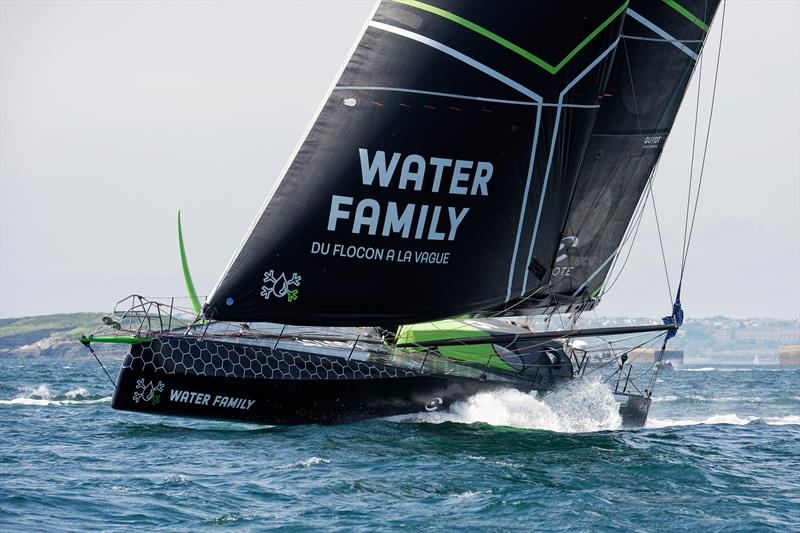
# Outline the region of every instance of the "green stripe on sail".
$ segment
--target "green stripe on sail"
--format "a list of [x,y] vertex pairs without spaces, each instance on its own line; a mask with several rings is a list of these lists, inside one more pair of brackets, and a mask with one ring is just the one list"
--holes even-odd
[[709,27],[703,20],[691,13],[691,12],[674,0],[661,0],[666,4],[673,9],[700,28],[705,32],[709,32]]
[[590,297],[594,299],[598,297],[601,292],[603,288],[603,284],[600,284],[591,295]]
[[556,72],[562,68],[568,62],[584,47],[626,10],[629,4],[629,1],[625,1],[616,11],[591,33],[562,60],[556,67]]
[[181,214],[179,209],[178,214],[178,233],[180,253],[183,273],[186,286],[194,310],[197,315],[201,315],[201,307],[191,276],[185,251],[181,222]]
[[504,38],[477,24],[448,11],[417,0],[393,0],[396,2],[429,12],[454,22],[479,34],[516,53],[552,74],[556,74],[560,70],[593,39],[618,17],[628,8],[629,1],[627,0],[609,17],[592,32],[556,65],[554,66],[539,57]]

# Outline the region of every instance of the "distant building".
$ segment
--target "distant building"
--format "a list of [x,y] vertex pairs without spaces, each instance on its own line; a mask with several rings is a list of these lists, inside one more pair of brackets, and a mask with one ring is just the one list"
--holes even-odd
[[[629,361],[635,364],[653,364],[661,350],[658,348],[637,348],[629,351]],[[665,350],[663,360],[664,361],[670,360],[674,363],[682,364],[684,361],[684,354],[683,350]]]
[[784,365],[800,365],[800,345],[785,345],[779,347],[778,351],[779,355],[779,364]]
[[754,327],[737,329],[731,328],[722,328],[713,333],[713,338],[718,341],[733,340],[772,341],[797,341],[800,337],[800,329],[793,327]]

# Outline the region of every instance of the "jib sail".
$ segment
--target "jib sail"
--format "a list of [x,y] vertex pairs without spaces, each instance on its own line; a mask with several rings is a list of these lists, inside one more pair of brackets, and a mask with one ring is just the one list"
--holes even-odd
[[515,313],[569,312],[591,308],[596,304],[607,275],[620,249],[624,235],[670,132],[718,4],[719,0],[682,0],[680,4],[670,1],[632,0],[627,11],[621,41],[582,165],[566,223],[556,250],[550,286],[515,309]]
[[496,307],[536,289],[548,280],[569,203],[619,38],[627,2],[617,0],[582,3],[579,10],[569,2],[514,2],[394,0],[379,4],[343,71],[290,164],[206,304],[204,314],[213,319],[323,325],[373,325],[418,322]]

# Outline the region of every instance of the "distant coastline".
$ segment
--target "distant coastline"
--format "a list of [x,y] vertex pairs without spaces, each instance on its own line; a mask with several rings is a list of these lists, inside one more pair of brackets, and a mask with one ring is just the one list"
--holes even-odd
[[[103,312],[81,312],[14,318],[0,319],[0,357],[7,356],[36,357],[42,356],[61,357],[77,357],[89,355],[88,350],[78,342],[79,335],[98,329]],[[100,350],[108,352],[110,348],[120,352],[120,347],[99,346]]]
[[[743,364],[752,363],[757,358],[759,364],[778,364],[778,353],[781,346],[800,344],[800,319],[749,318],[738,319],[719,316],[706,318],[687,318],[677,337],[670,342],[670,348],[685,351],[685,363]],[[79,336],[99,328],[103,312],[83,312],[0,319],[0,356],[35,357],[80,357],[88,355],[88,351],[78,342]],[[661,319],[646,317],[582,317],[580,324],[584,327],[600,327],[655,323],[659,323]],[[545,325],[540,319],[531,323],[535,330],[545,330]],[[109,352],[125,351],[119,346],[100,347]],[[557,318],[553,318],[549,328],[555,330]]]

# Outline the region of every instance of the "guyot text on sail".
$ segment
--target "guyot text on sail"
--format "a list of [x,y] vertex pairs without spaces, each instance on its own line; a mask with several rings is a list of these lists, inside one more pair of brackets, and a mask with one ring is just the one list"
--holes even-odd
[[[412,238],[432,241],[455,240],[459,227],[469,212],[469,207],[458,207],[409,203],[402,204],[392,201],[383,203],[368,197],[357,199],[352,196],[332,195],[327,229],[334,232],[346,227],[354,234],[380,235],[386,237],[398,235],[403,238]],[[376,150],[372,156],[366,148],[359,148],[359,153],[362,182],[364,186],[395,187],[401,190],[425,191],[460,196],[488,196],[488,184],[493,174],[493,166],[490,162],[434,157],[426,158],[417,154],[404,155],[394,152],[388,160],[385,150]]]

